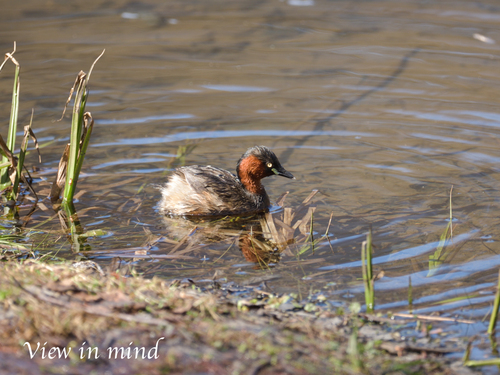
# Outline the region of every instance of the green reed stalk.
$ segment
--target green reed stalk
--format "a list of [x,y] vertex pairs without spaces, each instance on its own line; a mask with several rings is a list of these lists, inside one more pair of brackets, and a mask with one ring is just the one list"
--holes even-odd
[[412,305],[413,303],[412,289],[411,276],[409,276],[408,296],[408,298],[409,312],[411,315],[413,307]]
[[372,267],[372,232],[371,227],[368,233],[366,241],[363,241],[361,254],[362,268],[364,287],[365,291],[365,295],[366,311],[370,313],[373,312],[375,306],[374,297],[374,281]]
[[[13,152],[15,148],[15,140],[17,129],[18,116],[19,108],[19,101],[20,81],[19,76],[20,70],[20,66],[16,59],[12,55],[15,53],[16,47],[14,43],[14,52],[6,54],[7,58],[11,60],[16,66],[14,77],[14,81],[13,88],[11,109],[7,142],[6,143],[9,150]],[[3,167],[0,172],[0,189],[4,189],[11,184],[9,176],[9,167]],[[4,155],[2,158],[2,164],[8,163],[9,161],[8,157]]]
[[93,129],[94,122],[92,118],[90,113],[84,113],[84,133],[82,137],[82,141],[81,146],[79,157],[77,162],[75,170],[75,175],[77,179],[80,174],[86,152],[90,141],[90,137]]
[[498,314],[500,303],[500,269],[499,272],[499,276],[498,280],[496,296],[495,295],[494,305],[487,333],[491,335],[494,332],[496,325]]
[[79,176],[90,140],[94,122],[90,113],[85,111],[88,95],[88,85],[91,73],[96,63],[104,53],[104,50],[94,62],[88,74],[81,71],[78,75],[70,95],[69,101],[72,95],[73,91],[76,91],[74,101],[72,116],[71,127],[70,146],[67,164],[67,169],[62,204],[65,207],[72,205]]
[[[29,135],[30,137],[30,131],[32,135],[33,134],[31,130],[32,123],[33,119],[33,110],[32,112],[29,125],[25,127],[25,131],[22,143],[20,149],[17,164],[17,172],[13,186],[12,192],[14,198],[17,197],[18,192],[19,188],[19,183],[21,179],[22,175],[22,171],[27,150]],[[38,148],[38,144],[35,137],[35,143]]]
[[[500,366],[500,358],[491,358],[483,360],[469,360],[472,347],[472,341],[469,341],[469,342],[466,348],[463,358],[463,365],[465,366],[472,367],[493,366]],[[492,336],[490,336],[490,339],[492,339]]]
[[464,366],[473,367],[492,366],[499,366],[500,364],[500,358],[490,358],[492,359],[480,360],[468,360],[463,362]]
[[452,198],[453,184],[450,190],[449,196],[450,206],[450,235],[451,239],[453,236],[453,232],[452,217],[453,217],[452,212],[453,212],[452,205]]
[[[452,198],[453,184],[452,186],[449,195],[450,208],[449,212],[450,214],[448,223],[445,229],[441,235],[439,242],[434,253],[429,256],[429,271],[427,277],[434,276],[438,269],[443,263],[446,259],[451,249],[450,247],[447,247],[448,242],[453,238],[453,226],[452,222],[453,214],[452,202]],[[443,255],[443,251],[446,247],[445,253]]]
[[313,216],[314,212],[311,213],[310,231],[309,235],[311,242],[312,252],[314,255],[315,250],[314,237],[313,220]]
[[358,335],[357,328],[355,328],[352,333],[349,337],[348,341],[347,350],[351,363],[352,369],[355,373],[363,373],[364,368],[363,363],[361,359],[361,354],[358,345]]
[[[74,195],[78,179],[77,166],[79,162],[78,158],[80,149],[80,144],[83,125],[84,121],[83,116],[85,109],[87,94],[88,94],[86,86],[85,73],[80,72],[76,83],[76,94],[75,94],[73,110],[71,126],[70,149],[67,168],[65,187],[63,195],[63,205],[68,205],[69,202],[73,202]],[[84,163],[82,159],[80,163]]]

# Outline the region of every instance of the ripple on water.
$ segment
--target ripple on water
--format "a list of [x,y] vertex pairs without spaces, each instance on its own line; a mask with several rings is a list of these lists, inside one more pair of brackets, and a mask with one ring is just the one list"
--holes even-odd
[[291,130],[287,131],[281,130],[226,130],[224,131],[210,131],[188,132],[182,132],[161,137],[147,137],[139,138],[119,139],[113,142],[99,143],[93,144],[92,147],[101,147],[119,145],[134,145],[159,144],[175,142],[187,140],[218,138],[232,138],[249,137],[256,138],[281,137],[305,137],[316,136],[323,137],[327,136],[348,137],[379,137],[374,133],[337,130],[324,131],[306,130]]
[[[136,264],[140,270],[159,277],[211,279],[216,271],[238,284],[268,272],[278,276],[268,286],[280,293],[319,289],[339,301],[344,294],[364,304],[359,251],[369,225],[374,227],[374,267],[384,270],[386,276],[374,282],[380,309],[405,306],[409,276],[415,288],[414,308],[425,308],[442,300],[486,291],[495,284],[500,260],[497,256],[500,202],[498,141],[500,134],[498,59],[499,44],[486,44],[472,38],[477,31],[493,39],[500,14],[486,6],[482,8],[465,1],[454,2],[452,10],[438,2],[422,2],[417,9],[412,2],[395,2],[391,13],[383,2],[335,2],[335,12],[329,11],[332,3],[309,0],[260,1],[245,0],[226,6],[188,8],[181,0],[168,2],[184,19],[177,22],[160,1],[149,1],[147,13],[130,8],[126,0],[97,5],[89,1],[88,15],[102,14],[104,22],[85,22],[85,16],[62,2],[47,2],[46,11],[32,15],[31,2],[19,2],[16,33],[30,51],[20,51],[25,70],[22,108],[35,107],[34,131],[47,146],[42,149],[43,165],[34,180],[47,191],[52,180],[63,149],[69,138],[68,122],[51,123],[60,117],[69,86],[75,78],[66,76],[76,67],[86,70],[93,49],[97,54],[103,42],[113,45],[94,69],[88,105],[94,112],[95,126],[78,189],[82,225],[116,234],[106,239],[88,239],[89,247],[100,254],[100,263],[124,253],[127,261],[142,257]],[[185,253],[168,255],[172,248],[168,236],[154,207],[160,195],[144,182],[163,181],[165,168],[196,162],[226,166],[246,145],[264,143],[286,155],[297,174],[296,182],[268,179],[265,184],[271,198],[290,190],[285,203],[296,209],[313,188],[323,192],[314,212],[314,248],[300,247],[284,255],[274,270],[254,269],[255,264],[243,257],[237,237],[177,249]],[[430,255],[434,254],[448,217],[449,189],[453,186],[454,235],[449,247],[453,254],[429,277]],[[54,212],[36,210],[26,228],[48,229],[48,233],[61,233],[57,219],[43,224]],[[461,309],[479,314],[489,302],[474,295],[469,311],[465,305],[448,305],[448,312],[462,314]],[[174,148],[196,143],[196,152],[176,158]],[[326,231],[337,234],[328,241],[318,236]],[[160,239],[151,248],[143,244],[155,236]],[[44,239],[47,233],[33,231],[29,235]],[[156,15],[160,22],[150,25],[150,15]],[[27,123],[29,115],[20,113],[20,122]],[[299,223],[295,234],[308,228]],[[477,238],[470,228],[481,228]],[[4,228],[17,225],[3,221]]]
[[126,165],[135,164],[148,163],[165,162],[166,158],[139,158],[135,159],[121,159],[107,162],[91,167],[91,169],[99,169],[120,165]]
[[96,124],[103,125],[118,125],[148,123],[153,121],[176,120],[190,119],[196,116],[189,114],[168,114],[166,115],[162,115],[143,117],[138,118],[122,119],[111,119],[105,120],[107,119],[96,120]]
[[265,87],[246,86],[232,85],[203,85],[202,87],[209,89],[218,91],[233,92],[268,92],[275,91],[274,89]]
[[[440,113],[426,113],[414,111],[400,110],[387,110],[387,112],[403,115],[410,116],[420,119],[429,120],[439,122],[446,122],[466,124],[470,125],[479,126],[487,126],[496,128],[500,127],[500,121],[494,121],[474,120],[462,117],[448,115]],[[450,114],[450,111],[445,112]]]

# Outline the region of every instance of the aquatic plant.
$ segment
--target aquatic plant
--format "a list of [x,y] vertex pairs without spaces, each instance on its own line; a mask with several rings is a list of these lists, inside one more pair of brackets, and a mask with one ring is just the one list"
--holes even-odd
[[497,289],[494,301],[494,304],[488,330],[488,334],[492,335],[494,331],[496,326],[498,314],[498,312],[500,304],[500,269],[499,271],[499,275],[498,280]]
[[[452,217],[453,212],[452,207],[452,197],[453,185],[450,190],[449,197],[449,202],[450,206],[449,213],[449,221],[445,229],[441,235],[438,245],[435,252],[429,256],[429,271],[426,277],[430,277],[434,275],[439,267],[446,259],[451,252],[452,248],[447,246],[447,245],[453,236]],[[444,249],[446,249],[444,253],[443,252]]]
[[374,300],[374,280],[372,268],[372,231],[370,227],[366,240],[362,244],[361,257],[363,278],[365,294],[366,312],[373,312],[375,304]]
[[413,309],[413,292],[412,287],[411,276],[409,276],[408,287],[408,300],[409,312],[411,313]]
[[21,181],[25,182],[27,187],[34,192],[29,183],[22,173],[26,154],[28,141],[30,136],[33,140],[38,151],[39,151],[38,143],[35,135],[31,127],[33,118],[33,110],[29,125],[24,127],[24,134],[21,147],[17,156],[14,155],[19,112],[20,74],[20,65],[14,56],[16,49],[16,44],[14,41],[14,48],[12,52],[6,53],[4,61],[0,66],[0,72],[8,61],[12,62],[15,66],[14,80],[12,96],[12,101],[7,139],[6,143],[0,134],[0,154],[3,156],[0,164],[0,188],[4,194],[7,202],[14,202],[17,198],[20,190],[19,185]]
[[469,360],[472,347],[472,343],[470,341],[465,351],[463,359],[463,364],[464,366],[473,367],[494,366],[500,366],[500,358],[490,358],[482,360]]
[[88,85],[92,71],[97,61],[101,58],[105,51],[104,49],[94,62],[91,67],[88,74],[82,71],[78,74],[65,105],[61,119],[64,117],[67,106],[75,93],[71,125],[71,131],[70,142],[66,147],[61,158],[56,179],[52,185],[51,196],[53,201],[58,201],[63,185],[64,189],[61,205],[65,208],[72,208],[74,196],[79,176],[89,143],[94,123],[91,113],[85,111],[86,104],[88,99]]

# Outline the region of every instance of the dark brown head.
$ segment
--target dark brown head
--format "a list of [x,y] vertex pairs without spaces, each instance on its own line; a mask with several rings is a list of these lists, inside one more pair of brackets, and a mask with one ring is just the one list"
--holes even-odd
[[243,156],[239,160],[236,168],[238,177],[246,189],[254,193],[259,194],[263,191],[260,182],[261,179],[273,175],[277,175],[289,178],[294,178],[294,176],[283,168],[275,154],[265,146],[256,146],[247,150]]

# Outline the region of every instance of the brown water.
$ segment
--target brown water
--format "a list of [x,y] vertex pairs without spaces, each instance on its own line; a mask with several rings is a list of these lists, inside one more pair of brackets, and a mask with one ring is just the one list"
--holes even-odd
[[[499,77],[500,9],[496,2],[330,1],[312,0],[264,1],[143,1],[74,2],[33,0],[2,7],[0,18],[1,51],[11,51],[14,39],[18,44],[16,55],[22,66],[21,124],[27,123],[32,106],[35,110],[34,129],[44,147],[38,186],[43,197],[48,195],[46,179],[52,180],[69,133],[69,118],[57,123],[69,90],[79,69],[87,70],[99,52],[107,50],[92,74],[89,108],[97,122],[79,186],[81,194],[76,205],[84,230],[103,229],[107,236],[88,238],[86,248],[76,254],[107,264],[116,256],[147,274],[172,279],[216,280],[241,284],[263,281],[275,292],[296,292],[302,298],[325,296],[330,303],[363,301],[360,261],[360,246],[371,224],[375,236],[375,271],[386,275],[375,283],[379,310],[407,311],[408,280],[411,275],[415,311],[428,314],[437,310],[449,316],[480,321],[490,311],[499,263],[500,194],[499,189],[500,81]],[[169,166],[181,146],[196,145],[186,157],[185,164],[209,164],[232,170],[241,154],[256,143],[272,147],[284,166],[298,178],[294,181],[273,177],[264,181],[272,200],[289,190],[285,206],[296,208],[314,188],[320,190],[315,202],[314,229],[316,239],[325,233],[333,211],[328,237],[306,250],[307,236],[280,254],[271,254],[261,266],[241,252],[241,224],[214,235],[218,228],[198,229],[196,236],[178,246],[174,243],[193,230],[182,223],[167,223],[154,208],[160,193],[149,184],[165,182]],[[75,252],[56,219],[40,224],[55,213],[38,209],[27,226],[29,239],[41,253],[56,248],[60,256],[73,257]],[[449,218],[449,192],[453,185],[453,239],[445,260],[436,271],[429,272],[429,256],[433,255]],[[0,111],[6,119],[10,108],[11,66],[0,74]],[[472,326],[456,325],[461,336],[486,329],[484,323]],[[36,163],[32,154],[27,165]]]

